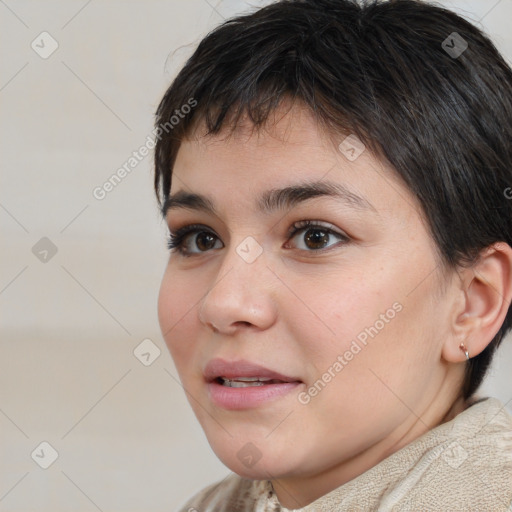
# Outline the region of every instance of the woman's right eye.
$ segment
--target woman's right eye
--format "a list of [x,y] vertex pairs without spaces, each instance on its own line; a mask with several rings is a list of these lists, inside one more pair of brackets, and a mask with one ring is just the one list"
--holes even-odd
[[190,225],[179,229],[174,233],[170,231],[168,239],[168,246],[169,250],[178,252],[181,255],[186,257],[203,253],[213,249],[217,249],[223,247],[222,243],[215,234],[208,230],[205,230],[204,226],[198,225]]

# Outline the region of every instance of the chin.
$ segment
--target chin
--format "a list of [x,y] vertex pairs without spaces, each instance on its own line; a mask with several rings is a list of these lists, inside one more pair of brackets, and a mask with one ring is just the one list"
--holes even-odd
[[240,439],[229,439],[217,440],[217,442],[209,439],[210,445],[220,461],[232,471],[242,477],[253,480],[266,480],[285,477],[291,475],[296,468],[301,468],[301,463],[296,454],[289,449],[283,452],[283,447],[276,446],[269,442],[263,445],[263,441],[252,441],[248,438]]

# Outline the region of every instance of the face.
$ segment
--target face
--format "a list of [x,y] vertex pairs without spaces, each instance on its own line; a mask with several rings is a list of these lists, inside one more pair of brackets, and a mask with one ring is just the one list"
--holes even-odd
[[328,487],[357,475],[426,430],[438,413],[432,407],[447,372],[440,355],[442,344],[450,334],[446,315],[449,298],[440,292],[440,273],[433,240],[426,229],[416,200],[390,168],[359,146],[355,147],[341,135],[334,145],[305,110],[296,107],[260,133],[241,128],[231,136],[192,137],[181,145],[174,169],[166,220],[172,233],[179,232],[163,278],[159,299],[159,319],[163,333],[191,405],[215,453],[233,471],[248,478],[280,480],[300,494],[317,477]]

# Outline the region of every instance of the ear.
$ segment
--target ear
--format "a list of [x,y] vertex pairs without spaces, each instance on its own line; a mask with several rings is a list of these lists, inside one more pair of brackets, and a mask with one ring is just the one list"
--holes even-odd
[[509,310],[512,298],[512,248],[504,242],[499,242],[484,250],[475,264],[460,271],[461,285],[457,292],[459,300],[455,301],[451,328],[452,334],[443,346],[442,357],[449,362],[465,362],[466,358],[464,351],[459,347],[462,342],[469,352],[469,358],[474,357],[481,353],[493,339],[501,327]]

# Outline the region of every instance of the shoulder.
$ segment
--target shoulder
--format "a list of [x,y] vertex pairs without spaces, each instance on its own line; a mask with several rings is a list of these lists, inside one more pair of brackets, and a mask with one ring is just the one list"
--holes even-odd
[[397,499],[399,489],[395,489],[393,495],[386,499],[397,506],[396,510],[412,510],[411,506],[423,503],[434,503],[441,509],[448,506],[463,510],[486,510],[495,512],[507,510],[512,498],[512,417],[497,399],[487,398],[475,402],[451,421],[433,430],[417,443],[420,448],[424,441],[431,440],[432,444],[398,487],[406,488],[407,492],[399,493],[401,499]]
[[[233,510],[255,510],[257,505],[264,505],[268,503],[268,499],[271,495],[271,487],[268,481],[249,480],[232,473],[222,480],[203,489],[187,502],[180,512],[233,512]],[[274,508],[258,508],[258,510],[272,512]]]
[[469,448],[480,454],[484,453],[499,455],[498,461],[510,470],[512,459],[512,417],[503,404],[495,398],[485,398],[475,401],[464,413],[460,414],[451,422],[450,435],[467,444]]

